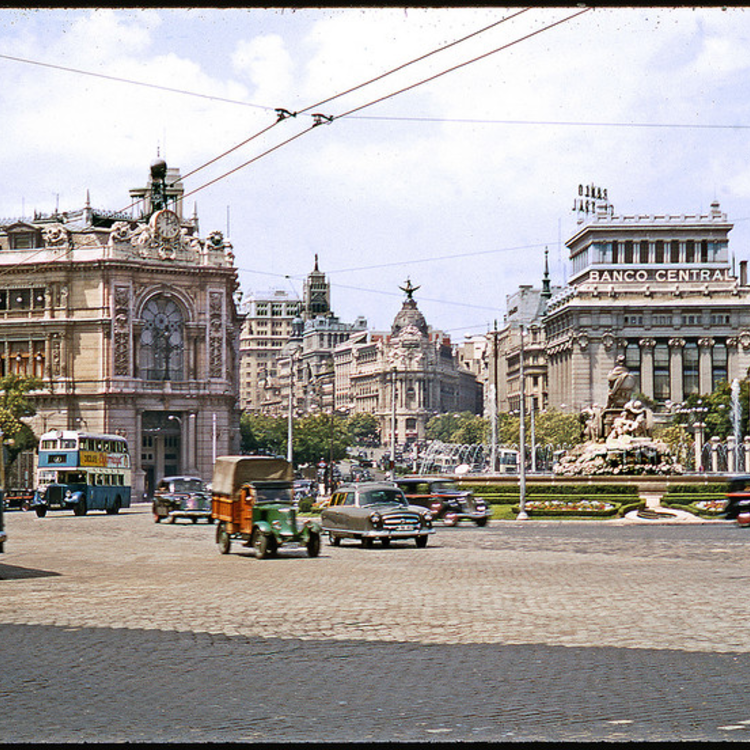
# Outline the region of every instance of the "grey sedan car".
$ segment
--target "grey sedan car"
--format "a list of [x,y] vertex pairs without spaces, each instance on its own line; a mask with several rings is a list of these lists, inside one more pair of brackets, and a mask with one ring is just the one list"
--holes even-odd
[[402,491],[395,484],[380,482],[363,482],[339,486],[333,495],[330,503],[321,513],[322,532],[327,533],[331,545],[338,545],[343,537],[358,540],[367,548],[377,539],[384,546],[388,546],[392,539],[414,539],[419,548],[425,547],[430,534],[434,532],[431,513],[428,509],[409,505]]

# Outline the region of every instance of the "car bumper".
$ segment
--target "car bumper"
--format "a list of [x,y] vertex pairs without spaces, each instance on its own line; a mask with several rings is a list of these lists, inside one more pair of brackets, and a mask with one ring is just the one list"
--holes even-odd
[[411,538],[418,536],[428,535],[434,533],[434,528],[419,528],[408,530],[392,530],[388,529],[378,530],[372,530],[361,532],[351,532],[354,534],[366,538],[378,539],[387,538],[395,539],[404,538]]
[[212,514],[211,510],[174,510],[167,513],[165,517],[174,518],[200,518],[198,519],[210,518]]

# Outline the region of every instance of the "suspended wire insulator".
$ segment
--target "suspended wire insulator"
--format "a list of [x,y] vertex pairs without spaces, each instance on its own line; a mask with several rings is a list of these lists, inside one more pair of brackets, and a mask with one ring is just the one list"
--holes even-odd
[[286,109],[282,108],[276,108],[275,111],[278,117],[277,122],[286,119],[290,117],[296,117],[297,113],[295,112],[293,113]]
[[314,121],[313,127],[323,124],[331,123],[335,117],[326,115],[319,113],[313,113],[311,116],[313,117]]

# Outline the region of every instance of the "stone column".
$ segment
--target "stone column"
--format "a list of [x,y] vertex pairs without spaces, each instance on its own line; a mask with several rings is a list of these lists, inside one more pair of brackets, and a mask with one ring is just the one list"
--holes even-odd
[[711,469],[713,473],[718,473],[719,469],[718,462],[718,451],[720,440],[719,436],[714,436],[710,439],[711,447]]
[[739,338],[735,336],[726,338],[727,354],[727,366],[728,380],[730,383],[736,378],[741,380],[746,377],[746,373],[740,371],[739,356]]
[[712,359],[711,354],[714,343],[714,339],[709,337],[703,337],[698,340],[699,354],[699,391],[701,394],[706,393],[711,393],[713,389],[712,384]]
[[682,349],[685,344],[685,340],[681,338],[671,338],[668,342],[670,349],[670,399],[675,402],[681,402],[684,398],[683,389]]
[[640,389],[642,393],[650,398],[654,398],[653,357],[653,352],[656,341],[652,338],[644,338],[639,340],[639,344],[641,351],[641,385]]
[[750,436],[746,436],[744,439],[744,459],[745,473],[750,473]]

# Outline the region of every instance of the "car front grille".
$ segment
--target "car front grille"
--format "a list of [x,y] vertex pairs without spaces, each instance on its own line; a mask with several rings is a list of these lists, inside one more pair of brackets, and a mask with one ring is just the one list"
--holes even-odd
[[396,513],[383,516],[383,527],[386,529],[390,529],[398,527],[408,527],[411,529],[417,529],[420,525],[419,518],[416,514],[410,513]]

